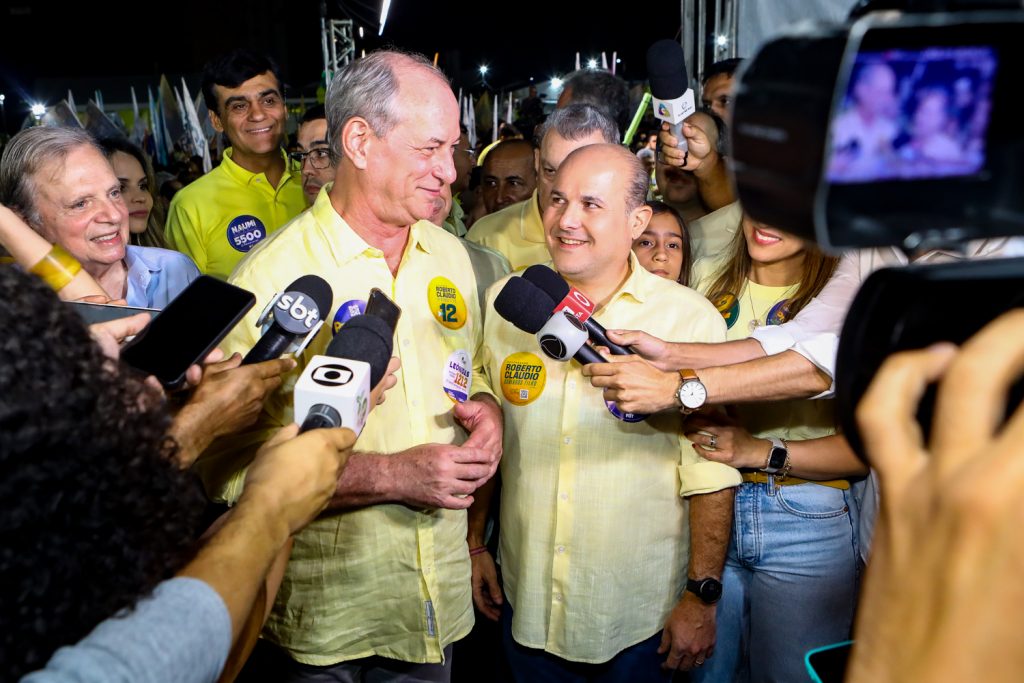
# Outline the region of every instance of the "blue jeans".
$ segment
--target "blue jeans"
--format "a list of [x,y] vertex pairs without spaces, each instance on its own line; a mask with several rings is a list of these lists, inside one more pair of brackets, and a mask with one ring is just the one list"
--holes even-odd
[[526,647],[516,642],[512,635],[512,610],[506,597],[503,605],[501,619],[503,648],[514,678],[519,683],[666,683],[672,681],[686,681],[685,676],[677,674],[673,679],[672,673],[661,670],[661,664],[668,656],[657,654],[662,635],[660,630],[650,638],[625,649],[606,662],[599,664],[580,663],[564,659],[540,649]]
[[852,626],[858,582],[857,511],[851,492],[811,483],[778,487],[745,482],[736,492],[734,526],[723,578],[723,594],[717,609],[717,638],[714,653],[703,666],[691,671],[692,680],[702,683],[724,683],[739,681],[793,683],[810,680],[804,665],[804,653],[813,648],[848,639]]

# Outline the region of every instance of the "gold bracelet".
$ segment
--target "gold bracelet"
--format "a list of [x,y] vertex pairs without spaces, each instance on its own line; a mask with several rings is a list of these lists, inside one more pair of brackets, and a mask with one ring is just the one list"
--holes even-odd
[[81,270],[81,264],[59,244],[55,244],[51,249],[42,259],[29,269],[29,272],[38,276],[42,279],[55,291],[61,291]]

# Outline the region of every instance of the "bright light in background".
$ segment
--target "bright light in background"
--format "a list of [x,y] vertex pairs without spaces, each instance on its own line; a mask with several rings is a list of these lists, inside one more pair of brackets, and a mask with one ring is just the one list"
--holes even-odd
[[620,64],[622,62],[621,58],[618,58],[615,60],[617,64]]
[[551,87],[556,90],[561,89],[564,83],[562,79],[558,77],[553,77],[550,82]]
[[728,42],[727,36],[723,35],[718,35],[716,39],[716,45],[719,47],[725,47]]
[[36,103],[32,104],[30,110],[33,116],[38,119],[42,118],[46,112],[46,108],[44,104]]
[[482,76],[486,76],[490,68],[486,65],[480,65],[479,70],[480,75]]
[[359,26],[358,30],[359,36],[361,39],[364,38],[364,28],[361,26]]
[[4,104],[5,100],[5,94],[1,93],[0,94],[0,105]]
[[383,0],[381,12],[380,25],[378,36],[382,35],[384,30],[388,15],[391,3],[391,0]]
[[587,63],[587,67],[591,69],[596,69],[598,64],[597,60],[595,59],[589,59]]

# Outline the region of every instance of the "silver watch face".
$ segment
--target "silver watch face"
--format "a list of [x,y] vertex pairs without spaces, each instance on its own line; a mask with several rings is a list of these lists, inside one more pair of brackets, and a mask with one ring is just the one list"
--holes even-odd
[[704,385],[698,380],[689,379],[683,383],[678,392],[679,400],[684,407],[695,410],[703,406],[707,399],[707,391]]

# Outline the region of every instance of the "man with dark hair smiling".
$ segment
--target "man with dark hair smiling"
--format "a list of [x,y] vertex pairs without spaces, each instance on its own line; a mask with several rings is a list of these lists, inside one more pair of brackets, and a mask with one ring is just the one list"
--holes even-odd
[[282,86],[276,65],[268,57],[247,49],[239,49],[214,59],[203,68],[202,89],[210,110],[210,120],[217,132],[226,134],[231,144],[218,167],[177,193],[171,203],[166,228],[167,237],[173,247],[191,257],[202,272],[225,279],[248,251],[306,207],[298,167],[290,163],[281,147],[287,115]]

